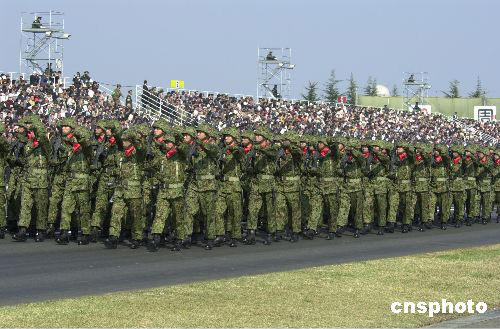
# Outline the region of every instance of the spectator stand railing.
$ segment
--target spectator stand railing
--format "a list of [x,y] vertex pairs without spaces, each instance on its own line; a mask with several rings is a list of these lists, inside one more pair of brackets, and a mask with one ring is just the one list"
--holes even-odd
[[466,124],[460,120],[458,119],[452,119],[452,121],[456,123],[464,129],[466,129],[470,131],[475,135],[479,136],[481,140],[483,140],[491,145],[496,145],[499,143],[498,139],[484,132]]
[[170,103],[163,98],[150,92],[152,87],[148,86],[149,90],[144,90],[143,86],[136,85],[136,91],[135,95],[136,99],[136,112],[141,115],[153,121],[162,118],[175,125],[186,125],[195,126],[204,119],[199,117],[194,119],[189,112],[181,108]]

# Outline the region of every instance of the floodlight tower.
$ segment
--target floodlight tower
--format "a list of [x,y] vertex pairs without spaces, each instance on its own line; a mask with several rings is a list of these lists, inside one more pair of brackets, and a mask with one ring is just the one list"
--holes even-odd
[[263,97],[278,98],[290,98],[291,88],[291,72],[295,66],[295,65],[291,63],[291,48],[258,48],[258,73],[257,94],[257,98]]
[[26,73],[30,74],[36,71],[41,73],[48,69],[55,71],[63,71],[64,67],[63,62],[64,56],[64,41],[69,39],[71,35],[65,32],[64,27],[64,13],[50,10],[46,12],[21,12],[21,38],[20,61],[20,73]]
[[427,105],[428,92],[431,87],[428,75],[428,72],[403,72],[403,105],[406,105],[408,109],[417,102],[421,105]]

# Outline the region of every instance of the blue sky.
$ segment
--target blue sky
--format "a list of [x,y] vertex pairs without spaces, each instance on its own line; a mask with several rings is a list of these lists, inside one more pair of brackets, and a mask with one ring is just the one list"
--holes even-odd
[[[459,79],[461,95],[466,95],[475,87],[477,76],[481,77],[490,97],[500,97],[500,86],[498,82],[500,49],[498,19],[500,1],[489,0],[427,0],[411,1],[397,0],[361,1],[287,1],[283,0],[251,1],[222,0],[142,1],[87,0],[83,1],[22,1],[2,0],[0,25],[2,33],[0,64],[0,71],[18,71],[20,11],[51,10],[65,11],[66,30],[73,35],[65,48],[65,75],[71,75],[77,71],[89,70],[98,81],[128,85],[140,84],[144,78],[156,85],[167,86],[172,78],[185,80],[186,88],[236,93],[255,94],[257,74],[257,47],[292,47],[294,64],[292,96],[298,97],[309,80],[323,83],[327,80],[331,69],[336,69],[337,79],[347,79],[352,71],[359,85],[364,86],[370,75],[390,88],[396,83],[401,91],[402,71],[428,71],[432,82],[431,96],[440,95],[452,79]],[[347,84],[343,82],[338,86],[344,90]]]

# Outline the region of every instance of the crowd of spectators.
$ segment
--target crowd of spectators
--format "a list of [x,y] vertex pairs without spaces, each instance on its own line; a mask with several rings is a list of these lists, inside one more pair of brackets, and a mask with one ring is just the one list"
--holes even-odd
[[471,119],[459,118],[451,118],[438,114],[429,114],[423,111],[407,111],[381,108],[354,106],[342,104],[312,103],[279,99],[262,99],[258,102],[252,97],[236,97],[224,94],[209,94],[198,92],[176,91],[165,92],[161,89],[148,87],[145,81],[141,105],[142,109],[136,112],[130,101],[124,102],[119,86],[111,93],[105,93],[100,90],[98,82],[92,80],[88,72],[75,74],[70,85],[65,88],[58,71],[39,75],[33,74],[27,81],[21,78],[13,81],[7,75],[0,75],[0,102],[1,118],[7,125],[7,130],[11,136],[16,121],[29,111],[38,114],[51,131],[58,119],[69,116],[75,117],[79,123],[90,128],[100,119],[115,119],[121,121],[123,128],[150,120],[156,116],[145,116],[145,109],[152,109],[161,103],[162,113],[169,114],[172,119],[182,117],[184,122],[195,124],[205,121],[219,129],[230,126],[248,130],[252,130],[264,125],[276,133],[282,133],[293,130],[299,133],[337,135],[364,139],[403,140],[410,142],[451,143],[489,143],[498,141],[500,134],[499,125],[495,122],[482,122]]
[[58,119],[71,116],[76,118],[79,124],[90,128],[100,119],[118,119],[125,128],[145,120],[135,114],[132,108],[124,106],[120,100],[99,90],[99,82],[93,81],[88,72],[81,75],[77,73],[73,78],[70,85],[65,88],[62,80],[58,73],[47,73],[41,74],[33,74],[27,79],[20,78],[11,80],[9,76],[4,74],[0,75],[0,118],[6,125],[8,137],[12,138],[15,125],[17,121],[29,112],[39,115],[51,134]]

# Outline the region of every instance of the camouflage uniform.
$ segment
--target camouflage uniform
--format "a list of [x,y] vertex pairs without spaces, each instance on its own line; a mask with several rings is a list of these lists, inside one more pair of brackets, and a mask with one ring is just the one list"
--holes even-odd
[[468,226],[472,225],[472,219],[479,217],[479,207],[476,201],[477,191],[476,175],[477,167],[477,161],[474,155],[475,151],[475,147],[472,145],[468,145],[464,148],[466,153],[464,158],[462,160],[462,164],[463,180],[465,191],[464,201],[465,211],[467,217],[466,221],[466,225]]
[[407,233],[411,228],[413,217],[413,205],[412,198],[413,198],[411,186],[412,169],[414,162],[414,157],[413,152],[407,144],[403,143],[396,143],[396,147],[403,147],[403,152],[399,154],[393,154],[391,161],[392,170],[391,175],[393,179],[394,185],[392,192],[389,197],[389,207],[388,222],[392,223],[396,223],[397,215],[400,208],[403,216],[402,219],[402,232]]
[[361,153],[359,150],[359,141],[350,139],[346,144],[346,151],[342,161],[342,166],[345,178],[345,191],[349,199],[349,203],[348,210],[340,208],[339,213],[345,214],[337,219],[340,226],[346,226],[348,219],[351,213],[353,217],[354,235],[355,238],[359,238],[360,229],[362,228],[363,224],[363,189],[362,185],[363,169],[363,162],[361,158]]
[[292,233],[291,242],[298,242],[298,234],[301,230],[300,195],[300,171],[302,154],[300,148],[296,145],[297,141],[297,137],[291,133],[283,137],[284,144],[282,150],[283,150],[278,157],[277,168],[278,179],[283,183],[278,186],[276,197],[276,213],[277,227],[278,231],[283,231],[286,223],[290,222],[290,226]]
[[5,130],[5,126],[2,124],[0,124],[0,238],[3,239],[6,232],[7,232],[6,211],[6,201],[7,203],[6,194],[6,189],[5,180],[4,180],[8,154],[10,150],[9,144],[4,136]]
[[71,127],[72,131],[67,135],[63,137],[63,142],[71,147],[66,156],[67,159],[64,164],[63,173],[66,180],[62,204],[62,211],[60,228],[61,232],[56,242],[60,244],[67,244],[69,240],[68,232],[70,228],[72,217],[75,215],[78,233],[77,241],[79,245],[84,245],[89,243],[88,237],[90,233],[90,213],[91,209],[90,198],[90,189],[91,185],[90,174],[90,160],[92,155],[92,151],[89,132],[84,127],[78,127],[75,121],[67,118],[61,125]]
[[[53,178],[50,191],[48,214],[48,228],[47,233],[49,236],[53,234],[63,198],[65,187],[66,177],[63,168],[71,148],[67,143],[62,143],[62,137],[59,135],[55,137],[52,149],[52,156],[48,163],[52,166]],[[57,128],[60,130],[65,119],[64,119],[57,123]]]
[[499,209],[500,205],[500,154],[498,150],[499,149],[496,149],[494,155],[493,162],[492,177],[493,179],[492,188],[494,195],[493,202],[497,207],[496,214],[497,212],[497,223],[499,223],[500,221],[500,213]]
[[415,162],[413,168],[413,172],[412,176],[414,196],[413,200],[414,208],[419,218],[419,231],[423,231],[425,226],[428,230],[432,228],[433,219],[430,214],[430,208],[429,204],[430,200],[430,167],[432,159],[432,147],[428,147],[425,145],[417,145],[415,148]]
[[440,210],[441,228],[446,229],[447,224],[449,217],[450,206],[449,199],[449,173],[450,161],[447,148],[441,145],[435,146],[435,150],[439,152],[439,155],[434,155],[431,167],[431,186],[430,213],[431,217],[433,216],[437,205],[438,205]]
[[[370,224],[373,220],[373,216],[375,212],[376,214],[378,230],[377,235],[383,235],[387,220],[388,180],[387,176],[389,171],[390,161],[389,156],[380,152],[384,144],[380,141],[371,142],[372,151],[367,157],[363,153],[363,159],[365,159],[365,181],[364,216],[364,224]],[[364,233],[367,233],[366,228]]]
[[113,200],[112,213],[110,225],[109,236],[105,243],[106,247],[111,248],[116,248],[119,236],[121,235],[123,226],[126,230],[131,230],[131,239],[130,248],[134,249],[138,248],[142,239],[144,225],[142,208],[143,204],[142,193],[143,165],[145,158],[144,145],[140,144],[135,133],[130,131],[125,131],[121,136],[122,141],[128,141],[132,144],[122,152],[118,153],[112,158],[115,162],[113,166],[114,169],[113,176],[116,187],[112,196]]
[[[276,148],[271,146],[263,147],[256,144],[254,150],[254,154],[251,161],[251,166],[252,178],[250,183],[249,206],[249,213],[247,226],[250,234],[254,234],[257,227],[259,211],[263,208],[265,211],[267,236],[264,242],[266,244],[270,244],[270,239],[271,235],[275,235],[277,228],[273,196],[275,189],[275,165],[277,152]],[[270,133],[262,128],[254,132],[256,136],[261,136],[266,140],[270,142],[272,137]]]
[[[159,190],[156,205],[156,210],[154,219],[151,230],[152,236],[149,242],[149,249],[153,251],[157,250],[160,243],[160,237],[167,229],[169,218],[172,218],[172,225],[175,229],[176,242],[172,250],[179,251],[181,246],[188,248],[190,243],[190,236],[192,227],[186,227],[184,208],[184,183],[186,179],[187,155],[187,145],[185,144],[167,151],[162,149],[163,156],[155,156],[154,161],[155,176],[159,183]],[[164,138],[165,143],[171,142],[175,144],[176,140],[173,136],[165,135]]]
[[92,234],[94,241],[97,229],[106,229],[109,225],[109,212],[111,207],[110,202],[113,195],[115,184],[115,178],[113,175],[116,169],[117,162],[115,158],[120,152],[121,147],[119,138],[120,134],[120,127],[117,121],[110,120],[105,123],[105,130],[111,130],[112,136],[107,136],[104,148],[99,156],[100,168],[101,168],[96,197],[95,209],[92,217],[91,226],[94,228]]
[[457,157],[453,157],[450,162],[450,167],[449,171],[450,175],[450,205],[453,205],[454,209],[454,215],[455,225],[457,228],[461,226],[463,222],[464,218],[465,206],[465,187],[463,177],[462,155],[464,152],[461,146],[453,145],[450,150],[457,153]]
[[45,130],[39,118],[34,115],[24,119],[24,123],[19,123],[25,127],[32,126],[28,130],[28,141],[24,148],[25,155],[23,169],[23,175],[20,218],[18,223],[19,231],[12,237],[16,240],[21,241],[26,241],[26,230],[30,225],[32,208],[35,207],[36,211],[35,219],[36,233],[35,241],[43,241],[45,234],[47,222],[49,177],[48,176],[48,160],[51,156],[50,143],[47,138]]
[[22,134],[17,131],[16,137],[11,146],[11,150],[7,159],[9,165],[10,173],[8,181],[7,200],[8,224],[10,231],[17,227],[17,223],[19,219],[19,214],[21,207],[21,196],[23,177],[22,166],[24,162],[24,148],[28,140],[27,139],[26,134]]
[[[242,173],[242,161],[244,152],[241,147],[237,146],[226,145],[219,157],[220,175],[221,181],[217,193],[215,209],[215,215],[217,219],[218,226],[216,230],[216,235],[223,235],[225,230],[224,225],[224,214],[227,213],[226,219],[227,223],[226,227],[230,230],[231,239],[230,244],[231,247],[236,247],[236,240],[241,239],[241,224],[242,210],[241,187],[240,180]],[[227,128],[221,132],[223,136],[231,136],[235,143],[239,140],[239,134],[235,128]]]
[[317,165],[312,166],[317,168],[317,181],[319,193],[321,197],[322,204],[318,211],[312,210],[311,217],[311,222],[308,228],[314,230],[321,218],[321,208],[324,210],[329,209],[328,220],[328,234],[327,239],[331,239],[336,236],[341,238],[338,222],[338,218],[347,218],[347,213],[349,209],[349,199],[347,194],[342,190],[343,180],[338,144],[344,142],[340,140],[333,141],[327,140],[323,137],[318,137],[317,142],[322,147],[318,149]]
[[[319,153],[315,146],[318,142],[312,137],[303,136],[301,142],[308,144],[302,151],[302,162],[301,193],[301,209],[303,224],[307,229],[304,236],[309,239],[313,239],[316,233],[320,231],[322,222],[323,208],[323,200],[320,185],[319,169],[320,161]],[[325,147],[327,142],[323,141]]]
[[216,161],[218,156],[219,150],[217,145],[208,143],[208,138],[213,133],[211,127],[207,125],[202,125],[197,130],[205,133],[207,137],[205,141],[194,144],[194,149],[189,153],[188,158],[190,169],[194,175],[189,183],[186,196],[186,204],[187,208],[186,215],[188,218],[187,224],[191,226],[197,213],[200,211],[203,216],[205,231],[205,237],[207,241],[205,245],[205,249],[210,250],[214,245],[219,245],[222,241],[221,237],[216,237],[216,230],[218,226],[217,219],[215,215],[215,208],[217,184],[215,177],[217,169]]
[[[492,204],[492,198],[491,191],[493,167],[491,161],[489,161],[488,156],[489,153],[487,148],[479,148],[478,153],[479,158],[477,170],[477,180],[478,192],[476,201],[480,207],[480,215],[482,223],[485,224],[491,220]],[[482,154],[484,157],[482,158]]]

